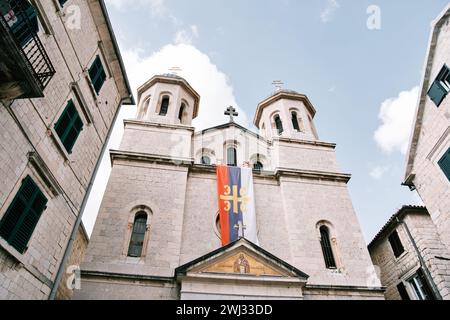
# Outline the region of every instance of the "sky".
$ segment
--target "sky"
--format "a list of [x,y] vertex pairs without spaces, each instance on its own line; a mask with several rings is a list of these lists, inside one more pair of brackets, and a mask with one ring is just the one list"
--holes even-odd
[[[307,95],[317,110],[315,121],[320,140],[337,143],[337,156],[341,171],[353,174],[348,186],[365,239],[368,243],[393,214],[405,204],[422,204],[418,195],[402,185],[405,170],[406,156],[432,22],[447,4],[447,0],[380,0],[376,1],[354,0],[230,0],[226,1],[212,0],[105,0],[133,91],[155,74],[167,73],[172,67],[180,67],[179,73],[201,94],[200,113],[194,124],[198,130],[228,121],[223,114],[225,107],[233,104],[240,113],[238,123],[257,131],[251,122],[258,103],[274,92],[273,80],[282,80],[284,88],[298,91]],[[108,151],[102,162],[83,216],[84,227],[91,233],[111,169]],[[118,149],[123,132],[123,118],[134,118],[136,110],[135,106],[123,106],[107,148]]]

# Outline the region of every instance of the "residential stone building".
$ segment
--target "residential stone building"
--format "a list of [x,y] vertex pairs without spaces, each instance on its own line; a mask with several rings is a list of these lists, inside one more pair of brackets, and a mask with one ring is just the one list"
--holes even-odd
[[382,286],[386,287],[385,296],[387,300],[425,300],[450,299],[450,253],[447,247],[440,238],[437,228],[425,207],[409,206],[404,206],[395,214],[389,220],[368,246],[373,263],[379,268]]
[[[112,170],[82,268],[81,290],[75,291],[74,299],[364,299],[383,299],[383,290],[375,273],[347,187],[351,176],[341,172],[336,161],[335,144],[320,140],[314,125],[315,108],[305,94],[280,89],[258,104],[254,119],[258,134],[234,122],[234,108],[227,108],[232,119],[222,125],[200,131],[192,127],[192,121],[200,111],[200,96],[185,79],[173,74],[155,76],[138,89],[138,107],[136,119],[124,121],[125,131],[119,150],[110,150]],[[242,238],[221,248],[219,227],[216,164],[253,167],[254,188],[259,246]]]
[[100,158],[104,152],[112,124],[117,115],[121,104],[133,104],[133,99],[103,0],[0,0],[0,136],[0,245],[0,299],[53,299],[66,270],[64,266],[72,251],[81,220],[81,214],[87,199]]
[[424,74],[420,90],[420,95],[414,122],[413,132],[407,157],[407,165],[404,184],[417,191],[428,210],[430,215],[436,226],[439,236],[445,245],[450,249],[450,96],[450,5],[448,5],[432,24],[432,30],[424,70]]

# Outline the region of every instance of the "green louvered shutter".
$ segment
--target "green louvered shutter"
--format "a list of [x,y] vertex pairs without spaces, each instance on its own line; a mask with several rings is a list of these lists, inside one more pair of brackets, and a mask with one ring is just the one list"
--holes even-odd
[[83,123],[75,106],[72,100],[70,100],[55,126],[55,130],[68,153],[71,153],[74,145],[79,135],[83,129]]
[[440,167],[446,176],[449,180],[450,182],[450,148],[444,155],[438,163]]
[[98,95],[106,79],[106,74],[103,67],[100,57],[101,56],[97,56],[89,70],[89,75],[93,86],[97,94]]
[[433,102],[439,107],[439,106],[447,95],[447,91],[440,85],[438,81],[435,81],[431,87],[428,93],[428,95]]
[[23,181],[21,187],[10,205],[0,223],[0,236],[3,238],[20,253],[24,252],[36,226],[42,213],[46,209],[47,199],[31,178],[28,175]]

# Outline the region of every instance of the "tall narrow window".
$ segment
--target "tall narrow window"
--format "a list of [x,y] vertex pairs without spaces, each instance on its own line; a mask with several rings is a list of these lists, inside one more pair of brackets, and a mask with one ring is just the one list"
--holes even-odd
[[237,151],[235,147],[230,147],[228,148],[227,149],[227,162],[228,166],[237,166]]
[[180,107],[178,118],[180,122],[181,124],[182,122],[185,109],[185,105],[183,102]]
[[300,127],[299,125],[297,113],[294,111],[291,113],[292,117],[292,125],[293,123],[294,130],[299,131],[300,131]]
[[128,256],[133,257],[141,257],[145,236],[147,225],[147,214],[141,210],[136,216],[134,221],[132,233],[128,252]]
[[433,102],[438,108],[442,102],[447,95],[450,91],[450,69],[445,65],[444,65],[429,90],[428,95]]
[[106,79],[106,74],[103,67],[100,57],[101,56],[97,56],[89,70],[89,74],[91,81],[96,93],[98,95]]
[[325,226],[321,226],[320,228],[321,240],[321,244],[324,257],[326,266],[329,269],[336,269],[336,264],[335,260],[331,243],[329,229]]
[[388,239],[392,248],[394,255],[397,258],[405,251],[398,234],[397,230],[395,230],[389,237]]
[[441,169],[446,176],[449,180],[450,182],[450,149],[447,150],[447,151],[439,161],[438,163]]
[[21,253],[25,251],[28,243],[43,212],[46,209],[47,199],[32,179],[28,175],[22,182],[22,184],[18,192],[6,212],[0,223],[0,236],[6,240],[11,246]]
[[170,99],[168,96],[164,96],[162,100],[161,106],[159,114],[161,116],[165,116],[167,115]]
[[55,130],[61,142],[64,146],[67,152],[70,154],[75,143],[79,135],[83,129],[83,123],[75,106],[72,100],[70,100],[55,126]]
[[276,128],[279,135],[281,135],[283,132],[284,131],[281,119],[279,115],[276,115],[274,119],[275,121]]

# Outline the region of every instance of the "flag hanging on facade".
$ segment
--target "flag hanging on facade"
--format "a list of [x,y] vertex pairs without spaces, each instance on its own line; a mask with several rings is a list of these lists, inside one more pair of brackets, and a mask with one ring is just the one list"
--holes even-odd
[[252,169],[246,168],[233,167],[222,165],[217,166],[218,199],[220,215],[220,221],[222,245],[224,246],[241,238],[245,238],[253,243],[258,244],[257,233],[254,195]]

